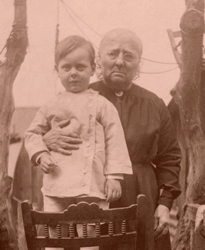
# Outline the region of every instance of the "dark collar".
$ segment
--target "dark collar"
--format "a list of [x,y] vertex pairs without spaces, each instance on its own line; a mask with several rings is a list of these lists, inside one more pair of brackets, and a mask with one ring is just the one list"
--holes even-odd
[[131,93],[134,86],[134,84],[132,84],[132,85],[128,90],[122,91],[114,91],[105,84],[104,83],[103,81],[98,81],[96,82],[95,82],[89,85],[89,88],[91,88],[97,91],[102,95],[105,96],[109,95],[113,95],[118,97],[122,97],[130,93],[130,91]]

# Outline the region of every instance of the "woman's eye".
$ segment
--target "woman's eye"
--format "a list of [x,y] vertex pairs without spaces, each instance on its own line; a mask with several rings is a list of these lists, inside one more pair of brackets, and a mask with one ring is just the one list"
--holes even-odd
[[118,53],[114,51],[110,52],[108,54],[111,59],[115,59],[118,55]]
[[129,53],[125,53],[123,56],[125,61],[132,62],[134,59],[135,58],[133,54]]

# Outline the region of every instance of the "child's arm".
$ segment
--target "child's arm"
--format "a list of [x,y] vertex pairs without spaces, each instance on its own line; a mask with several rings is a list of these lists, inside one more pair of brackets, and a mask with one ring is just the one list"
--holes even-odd
[[[99,95],[97,115],[99,118],[99,123],[103,126],[104,130],[105,142],[105,154],[106,162],[104,170],[104,173],[106,176],[122,174],[132,174],[132,166],[129,155],[125,139],[124,133],[118,113],[114,105],[104,98]],[[113,179],[119,179],[118,177]]]
[[46,152],[42,154],[39,160],[40,165],[42,170],[45,174],[49,174],[53,169],[56,165],[57,166],[56,162],[55,161],[51,155],[48,153]]
[[45,115],[45,112],[43,108],[42,108],[37,111],[37,112],[34,119],[28,129],[26,130],[25,135],[25,146],[29,156],[30,160],[34,163],[36,163],[36,156],[43,152],[49,152],[49,151],[46,145],[43,140],[43,135],[47,132],[48,132],[50,128],[49,123]]

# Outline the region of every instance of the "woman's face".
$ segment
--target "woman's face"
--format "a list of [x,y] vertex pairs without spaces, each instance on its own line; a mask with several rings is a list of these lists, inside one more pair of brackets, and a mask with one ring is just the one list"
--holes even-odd
[[117,36],[107,41],[101,49],[100,54],[99,63],[101,70],[103,79],[106,85],[107,85],[115,91],[124,90],[128,89],[131,85],[133,80],[137,73],[139,65],[140,60],[138,52],[136,46],[136,44],[132,37],[128,37],[126,33],[125,35]]

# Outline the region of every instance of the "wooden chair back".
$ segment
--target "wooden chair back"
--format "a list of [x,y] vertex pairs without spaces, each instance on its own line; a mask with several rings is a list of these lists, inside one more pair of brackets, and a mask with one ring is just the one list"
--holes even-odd
[[[24,201],[22,204],[22,213],[25,233],[28,250],[39,250],[45,247],[56,247],[75,250],[80,249],[80,247],[99,246],[99,250],[106,249],[119,249],[123,246],[130,250],[136,250],[136,238],[137,236],[135,228],[137,216],[137,203],[128,207],[104,210],[94,203],[89,204],[85,202],[81,202],[76,205],[71,205],[63,212],[55,213],[36,211],[32,210],[32,204],[28,201]],[[87,223],[95,223],[95,237],[89,237],[87,231]],[[82,224],[83,228],[83,236],[81,237],[76,236],[75,231],[75,224]],[[61,225],[67,224],[69,228],[69,234],[67,237],[63,237],[61,231]],[[105,235],[101,235],[100,228],[101,223],[108,223],[108,233]],[[55,226],[57,231],[57,237],[51,237],[49,234],[49,226]],[[44,225],[44,236],[37,235],[37,225]],[[133,231],[128,232],[126,226],[128,221],[133,223]],[[115,232],[115,223],[121,223],[121,232]]]

